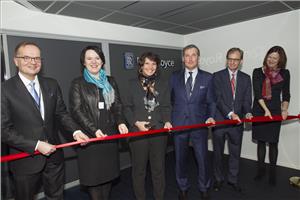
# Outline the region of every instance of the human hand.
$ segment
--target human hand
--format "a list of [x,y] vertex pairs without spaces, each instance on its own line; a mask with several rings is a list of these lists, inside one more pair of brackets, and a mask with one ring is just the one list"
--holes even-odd
[[238,124],[242,123],[241,122],[241,121],[238,115],[234,113],[231,114],[231,119],[234,120],[238,121]]
[[210,128],[215,126],[215,120],[211,117],[209,118],[204,122],[207,124],[211,123],[212,125],[208,127]]
[[135,126],[141,131],[147,131],[150,129],[145,127],[145,125],[149,124],[151,122],[141,121],[136,121]]
[[164,127],[166,130],[167,128],[170,133],[172,131],[170,129],[172,128],[172,124],[169,122],[165,122]]
[[98,129],[95,134],[97,138],[101,137],[99,138],[103,137],[106,137],[107,135],[108,134],[104,134],[100,129]]
[[270,118],[270,119],[274,119],[273,118],[270,111],[268,110],[266,110],[264,116],[266,116]]
[[89,139],[89,137],[85,134],[80,131],[79,131],[75,133],[73,137],[75,141],[76,140],[78,142],[80,142],[80,145],[83,146],[87,144]]
[[282,110],[282,114],[281,112],[282,118],[284,120],[286,120],[288,115],[288,111],[286,110]]
[[125,134],[128,133],[128,129],[126,125],[123,123],[118,125],[118,129],[121,134]]
[[38,151],[42,154],[48,156],[54,152],[56,151],[56,147],[53,145],[43,141],[39,141],[37,148]]
[[245,115],[246,119],[247,119],[251,120],[253,117],[252,113],[248,113]]

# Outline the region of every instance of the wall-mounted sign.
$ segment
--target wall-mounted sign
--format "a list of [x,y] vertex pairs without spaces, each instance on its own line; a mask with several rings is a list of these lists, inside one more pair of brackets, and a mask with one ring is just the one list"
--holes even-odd
[[131,69],[135,68],[136,64],[136,58],[132,52],[125,52],[124,55],[124,68],[127,69]]
[[[137,65],[139,57],[137,57],[131,52],[125,52],[124,55],[124,68],[127,69],[133,69],[138,66]],[[161,59],[160,66],[160,67],[164,69],[172,67],[175,67],[175,61],[171,59]]]

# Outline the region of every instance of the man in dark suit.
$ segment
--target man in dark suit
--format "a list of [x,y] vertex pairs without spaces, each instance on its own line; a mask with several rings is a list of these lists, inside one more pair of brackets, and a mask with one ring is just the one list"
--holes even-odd
[[39,190],[42,182],[44,186],[44,192],[47,199],[63,199],[64,171],[64,163],[62,150],[56,150],[55,145],[60,143],[58,133],[57,122],[66,130],[74,133],[74,139],[80,141],[85,141],[89,138],[81,132],[68,114],[64,103],[59,85],[54,79],[42,77],[38,75],[41,69],[41,56],[40,49],[36,44],[29,42],[22,42],[15,48],[14,62],[18,69],[18,74],[1,84],[2,95],[1,93],[1,140],[10,147],[10,153],[15,153],[26,152],[32,155],[36,149],[42,154],[9,162],[9,167],[13,175],[13,179],[15,188],[15,200],[33,200],[35,195]]
[[[238,67],[242,64],[243,58],[243,51],[238,48],[230,48],[227,53],[227,67],[213,74],[213,81],[215,90],[217,107],[216,116],[216,121],[230,119],[240,121],[240,117],[252,118],[251,111],[252,98],[251,81],[250,76],[245,73],[240,71]],[[238,183],[239,163],[243,132],[243,124],[236,125],[215,127],[213,133],[213,142],[214,158],[213,162],[214,166],[214,179],[215,177],[214,190],[216,191],[220,190],[224,181],[223,162],[224,145],[226,138],[228,139],[229,159],[229,164],[227,178],[228,184],[236,191],[240,192],[241,189]]]
[[[200,54],[198,47],[194,45],[188,45],[183,50],[183,58],[184,68],[181,70],[173,73],[170,80],[172,109],[172,122],[173,126],[187,125],[203,123],[214,123],[215,106],[215,102],[212,85],[212,75],[209,73],[199,69],[198,65]],[[191,140],[198,166],[198,188],[201,193],[202,198],[206,199],[209,198],[208,190],[210,186],[210,177],[208,167],[208,130],[206,127],[201,129],[196,129],[179,132],[174,135],[174,139],[176,162],[176,180],[180,190],[179,195],[179,199],[187,199],[187,192],[190,186],[188,178],[188,163],[189,141]]]

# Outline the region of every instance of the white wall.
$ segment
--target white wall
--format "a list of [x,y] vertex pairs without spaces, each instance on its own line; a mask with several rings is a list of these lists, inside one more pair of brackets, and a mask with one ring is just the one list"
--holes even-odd
[[[231,25],[225,26],[210,30],[187,35],[184,36],[184,44],[186,45],[191,43],[195,44],[200,48],[201,54],[201,67],[209,72],[213,72],[224,69],[226,53],[229,48],[234,47],[239,47],[245,51],[244,62],[242,70],[251,75],[254,68],[262,66],[263,59],[269,48],[275,45],[281,45],[286,51],[288,59],[287,67],[290,71],[291,75],[291,102],[289,112],[292,115],[298,115],[300,110],[300,95],[299,91],[300,85],[299,79],[300,75],[299,66],[299,43],[299,24],[300,10],[290,12],[271,16],[244,22]],[[297,121],[282,126],[279,144],[279,153],[278,164],[283,166],[300,169],[300,125]],[[252,159],[256,159],[256,145],[251,140],[251,132],[247,130],[244,134],[242,150],[242,157]]]

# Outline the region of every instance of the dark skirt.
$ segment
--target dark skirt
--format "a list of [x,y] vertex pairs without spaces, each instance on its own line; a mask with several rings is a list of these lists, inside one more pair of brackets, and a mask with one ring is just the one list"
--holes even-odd
[[115,141],[99,141],[101,142],[91,143],[86,145],[78,148],[78,156],[79,176],[81,184],[87,186],[95,186],[103,183],[108,182],[118,177],[120,172],[120,168],[118,147],[118,143]]
[[255,140],[257,140],[272,143],[278,143],[279,139],[281,124],[281,122],[267,122],[265,123],[253,123],[252,128],[252,138]]
[[[271,143],[278,143],[280,134],[281,122],[282,121],[277,121],[275,122],[267,122],[253,123],[252,126],[252,139],[266,142]],[[270,112],[274,115],[281,115],[280,111],[278,110],[276,111],[272,111]],[[264,113],[255,113],[254,111],[253,115],[256,116],[264,116]]]

